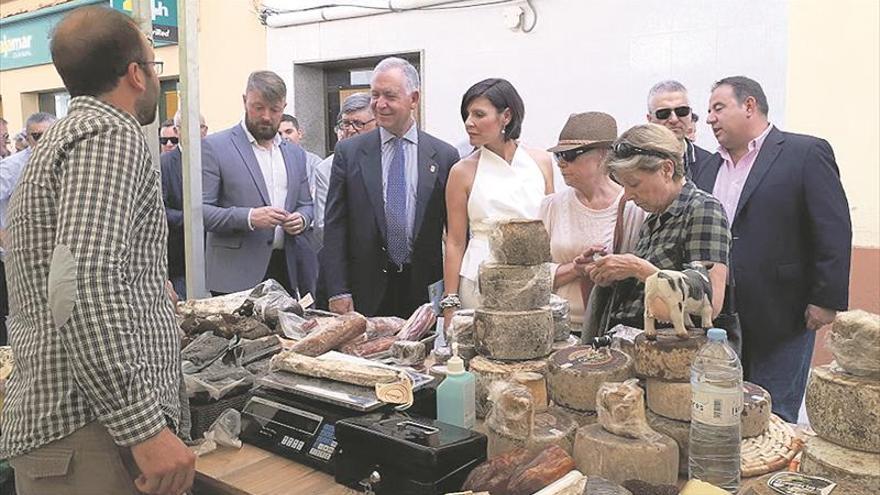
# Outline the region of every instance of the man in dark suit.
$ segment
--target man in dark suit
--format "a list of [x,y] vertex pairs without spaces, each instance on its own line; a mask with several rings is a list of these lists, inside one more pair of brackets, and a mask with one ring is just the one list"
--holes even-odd
[[206,286],[213,293],[228,293],[248,289],[268,278],[274,278],[293,295],[314,293],[317,271],[317,261],[311,246],[301,235],[310,224],[313,216],[313,209],[306,169],[306,157],[302,147],[284,142],[277,132],[286,102],[286,85],[278,75],[269,71],[258,71],[249,75],[246,92],[243,96],[245,115],[243,120],[231,128],[211,135],[202,142],[203,196],[204,225],[207,232],[206,251]]
[[773,411],[786,421],[796,422],[803,397],[817,330],[832,321],[837,311],[847,309],[852,235],[848,204],[832,149],[826,141],[815,137],[784,132],[769,124],[767,99],[760,85],[751,79],[738,76],[723,79],[714,85],[707,119],[720,145],[719,153],[703,167],[695,178],[697,186],[713,194],[721,201],[730,220],[733,242],[731,252],[736,307],[740,315],[743,333],[743,366],[745,378],[766,388],[772,396]]
[[418,129],[411,113],[419,104],[419,76],[414,67],[404,60],[391,57],[376,65],[371,83],[371,107],[379,128],[340,142],[335,149],[325,213],[324,246],[321,253],[322,269],[326,277],[330,310],[339,313],[356,310],[366,315],[393,315],[407,318],[416,307],[428,300],[427,286],[442,279],[442,233],[445,222],[445,185],[450,168],[459,158],[452,146]]
[[692,110],[689,101],[687,90],[683,84],[674,80],[660,81],[652,87],[648,96],[648,110],[646,118],[649,123],[654,123],[668,127],[684,144],[684,165],[686,178],[692,179],[699,168],[713,154],[696,145],[687,136],[688,132],[694,125]]

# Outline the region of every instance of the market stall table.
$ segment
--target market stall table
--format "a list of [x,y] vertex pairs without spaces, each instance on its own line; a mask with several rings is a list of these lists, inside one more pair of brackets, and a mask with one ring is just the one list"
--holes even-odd
[[360,493],[335,483],[334,478],[330,475],[245,443],[241,449],[222,447],[197,459],[196,468],[195,493],[231,495],[294,495],[298,494],[321,495],[352,495]]

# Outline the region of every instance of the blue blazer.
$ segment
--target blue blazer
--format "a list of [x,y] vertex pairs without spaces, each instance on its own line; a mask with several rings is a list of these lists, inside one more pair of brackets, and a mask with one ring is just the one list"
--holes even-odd
[[[847,309],[852,233],[849,209],[832,149],[827,141],[810,136],[783,132],[773,127],[765,140],[745,183],[734,217],[730,222],[732,234],[731,260],[736,304],[741,320],[745,348],[770,350],[783,341],[806,331],[804,315],[807,304],[839,310]],[[717,153],[699,169],[693,180],[704,191],[712,193],[723,158]]]
[[[274,233],[272,229],[249,230],[248,217],[250,209],[271,205],[267,187],[251,145],[240,123],[231,128],[206,137],[202,143],[203,195],[203,215],[206,233],[206,286],[211,291],[229,293],[251,288],[263,280],[270,260]],[[313,217],[313,208],[306,168],[306,154],[300,146],[284,142],[280,147],[286,168],[288,191],[284,207],[287,212],[301,212],[309,225]],[[300,235],[293,236],[285,234],[284,250],[291,284],[298,286],[301,295],[314,292],[317,275],[317,258],[309,243]]]

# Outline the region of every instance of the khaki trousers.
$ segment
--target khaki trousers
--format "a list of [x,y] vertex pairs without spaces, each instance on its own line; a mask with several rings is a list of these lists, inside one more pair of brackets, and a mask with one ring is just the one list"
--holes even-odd
[[39,495],[54,494],[77,495],[117,495],[140,494],[133,483],[139,472],[128,448],[117,447],[103,425],[95,420],[66,437],[9,460],[15,472],[15,482],[18,495]]

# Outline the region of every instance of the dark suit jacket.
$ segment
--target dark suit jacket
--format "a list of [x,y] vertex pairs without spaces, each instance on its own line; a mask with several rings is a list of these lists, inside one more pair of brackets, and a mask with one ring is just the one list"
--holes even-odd
[[[356,310],[366,315],[374,315],[382,301],[386,288],[389,259],[387,254],[386,225],[383,197],[380,132],[376,130],[342,141],[336,146],[330,180],[325,213],[324,245],[321,255],[322,278],[326,280],[328,297],[350,292],[353,298]],[[445,188],[449,170],[459,159],[457,151],[450,145],[420,130],[418,136],[418,177],[417,200],[410,270],[413,302],[424,302],[428,300],[427,286],[442,279],[442,233],[446,219]]]
[[[203,204],[204,227],[207,233],[206,248],[206,286],[211,291],[229,293],[251,288],[264,279],[272,251],[274,231],[270,229],[250,230],[248,219],[249,209],[271,205],[266,184],[251,145],[240,123],[231,128],[208,136],[202,142]],[[302,147],[284,141],[280,146],[286,168],[288,192],[284,207],[286,211],[302,213],[308,225],[314,217],[306,166],[306,156]],[[309,292],[314,294],[317,272],[317,258],[309,242],[300,235],[293,236],[285,234],[284,248],[290,282],[298,287],[302,295]]]
[[685,154],[685,168],[687,178],[692,179],[699,174],[700,170],[712,157],[712,153],[687,140],[687,148]]
[[161,154],[160,159],[163,199],[168,225],[167,254],[169,278],[185,275],[184,232],[183,205],[182,156],[180,148],[176,147],[172,150]]
[[[807,304],[839,310],[847,308],[852,236],[849,209],[831,146],[824,140],[809,136],[783,132],[773,127],[766,138],[744,186],[731,227],[733,241],[731,255],[736,305],[741,319],[746,350],[770,350],[779,343],[805,330],[804,314]],[[721,155],[716,153],[693,180],[702,190],[712,193],[722,161]]]

